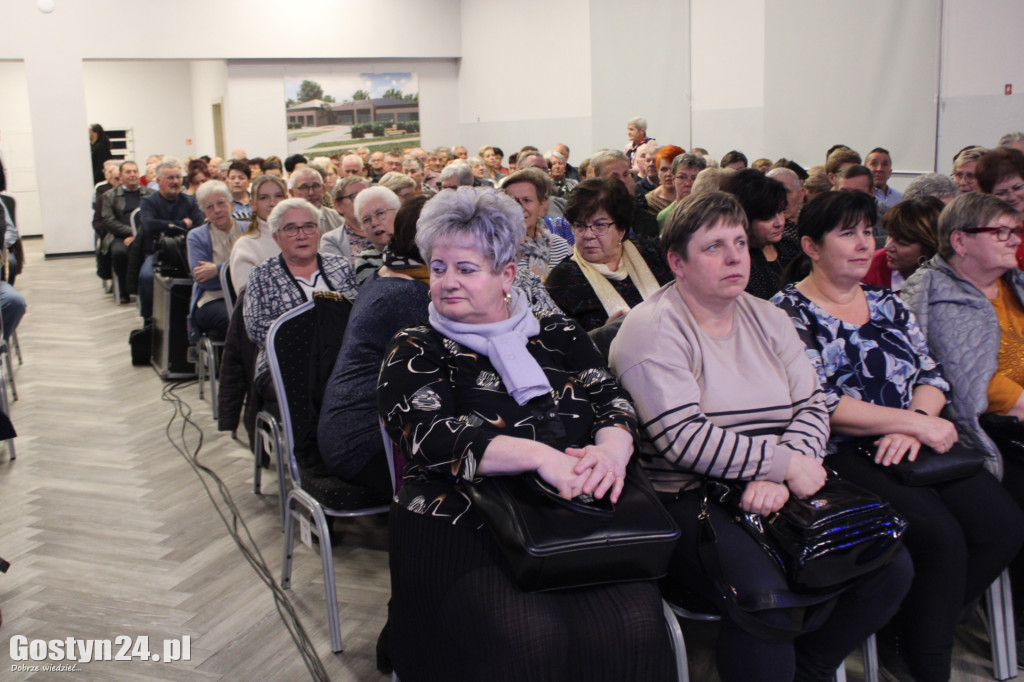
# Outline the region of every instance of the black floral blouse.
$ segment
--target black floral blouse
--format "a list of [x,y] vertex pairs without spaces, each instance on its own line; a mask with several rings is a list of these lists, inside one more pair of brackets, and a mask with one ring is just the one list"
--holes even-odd
[[491,440],[500,435],[536,440],[560,449],[593,443],[597,429],[617,425],[637,437],[636,415],[628,393],[617,383],[586,333],[566,317],[554,316],[540,320],[541,332],[529,340],[528,349],[548,377],[553,391],[520,407],[509,394],[489,359],[447,338],[428,325],[407,328],[394,336],[386,353],[378,383],[378,408],[387,430],[409,462],[403,474],[404,483],[395,500],[404,508],[455,524],[478,527],[482,524],[461,488],[461,481],[474,479],[479,462]]

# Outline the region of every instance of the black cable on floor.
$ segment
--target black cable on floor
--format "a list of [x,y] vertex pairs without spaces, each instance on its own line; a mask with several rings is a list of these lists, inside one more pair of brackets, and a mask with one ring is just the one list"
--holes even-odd
[[[243,556],[258,576],[270,589],[280,616],[313,679],[322,682],[329,682],[329,677],[290,600],[276,580],[262,555],[236,505],[227,486],[214,470],[199,462],[198,458],[203,442],[203,430],[191,419],[192,407],[176,393],[177,388],[195,385],[195,380],[166,383],[162,393],[162,400],[170,403],[176,408],[165,429],[167,437],[173,447],[192,467],[214,507]],[[172,430],[175,421],[180,415],[182,422],[178,437],[181,442],[176,442]],[[215,497],[206,478],[214,480],[221,499],[220,503]],[[188,446],[189,427],[197,434],[194,447]],[[330,547],[321,547],[321,551],[330,551]],[[239,526],[244,533],[244,538],[239,531]]]

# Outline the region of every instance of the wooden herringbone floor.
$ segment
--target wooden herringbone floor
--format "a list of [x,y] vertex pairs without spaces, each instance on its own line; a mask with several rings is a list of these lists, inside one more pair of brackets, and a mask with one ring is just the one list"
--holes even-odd
[[[154,653],[166,638],[192,637],[190,662],[96,661],[80,665],[74,680],[302,680],[311,678],[275,607],[270,592],[244,560],[188,463],[173,449],[164,432],[174,409],[160,398],[164,383],[151,368],[130,366],[128,332],[140,323],[134,306],[116,306],[102,290],[91,258],[44,260],[40,241],[29,241],[26,270],[16,283],[30,304],[18,335],[26,363],[15,371],[19,396],[11,414],[19,433],[15,462],[0,449],[0,555],[13,564],[0,579],[0,679],[56,679],[60,673],[12,671],[10,640],[17,635],[48,640],[72,637],[94,639],[147,635]],[[386,680],[375,669],[375,641],[384,622],[389,594],[385,518],[349,522],[343,545],[334,549],[344,652],[335,656],[330,650],[320,559],[316,552],[300,545],[295,554],[292,588],[287,592],[332,680]],[[177,392],[191,406],[204,438],[199,460],[223,477],[275,578],[279,580],[283,541],[273,469],[264,472],[262,497],[252,493],[252,459],[244,445],[217,431],[207,401],[200,402],[194,384]]]
[[[151,649],[159,653],[163,639],[191,636],[191,660],[178,662],[98,661],[79,665],[75,680],[305,680],[310,676],[275,607],[270,592],[244,560],[189,465],[175,452],[164,431],[174,409],[160,398],[164,383],[152,369],[131,367],[126,337],[140,323],[133,306],[116,306],[102,290],[91,258],[44,260],[40,241],[29,241],[27,268],[16,284],[30,303],[19,333],[25,364],[15,370],[20,399],[12,406],[18,459],[11,463],[0,449],[0,555],[13,563],[7,575],[0,575],[0,679],[66,679],[63,673],[17,671],[11,659],[11,638],[54,640],[149,636]],[[376,671],[374,647],[384,620],[389,591],[384,518],[349,522],[343,544],[334,550],[344,652],[335,656],[330,649],[320,561],[315,551],[298,547],[289,597],[332,680],[384,680]],[[214,469],[224,480],[275,578],[279,580],[282,542],[273,470],[265,472],[262,497],[252,494],[252,459],[244,445],[215,430],[208,402],[199,402],[194,384],[177,391],[191,407],[204,436],[200,462]],[[953,680],[991,680],[985,636],[976,623],[959,634]],[[701,628],[687,635],[695,682],[711,679],[708,642]],[[850,680],[858,679],[857,661],[850,668]]]

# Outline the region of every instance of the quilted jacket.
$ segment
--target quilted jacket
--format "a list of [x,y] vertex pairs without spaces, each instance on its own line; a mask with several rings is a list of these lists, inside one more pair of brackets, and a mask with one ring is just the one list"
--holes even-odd
[[[946,414],[957,426],[963,443],[985,454],[987,459],[986,467],[998,478],[1002,478],[1002,458],[994,443],[979,426],[978,417],[988,410],[987,386],[997,369],[997,357],[1000,346],[1000,326],[995,310],[984,294],[974,285],[956,273],[946,260],[937,254],[907,279],[900,296],[914,312],[928,340],[930,350],[942,365],[946,378],[952,386],[951,401],[947,406]],[[1024,273],[1014,268],[1002,276],[1013,288],[1019,298],[1024,302]]]

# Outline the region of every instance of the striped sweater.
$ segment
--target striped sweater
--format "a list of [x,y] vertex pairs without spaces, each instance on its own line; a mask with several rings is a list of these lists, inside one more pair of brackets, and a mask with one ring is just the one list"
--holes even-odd
[[674,493],[700,477],[782,482],[794,452],[821,459],[829,434],[829,418],[820,384],[791,322],[778,308],[744,293],[736,301],[733,331],[723,337],[714,337],[701,330],[672,282],[629,313],[611,347],[610,365],[634,400],[647,440],[643,462],[657,490]]

